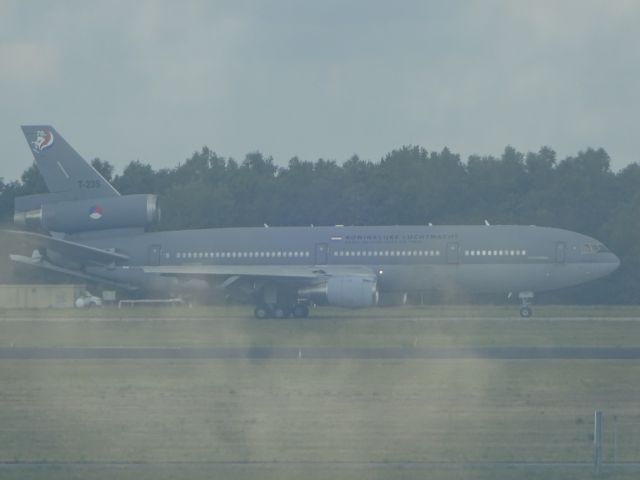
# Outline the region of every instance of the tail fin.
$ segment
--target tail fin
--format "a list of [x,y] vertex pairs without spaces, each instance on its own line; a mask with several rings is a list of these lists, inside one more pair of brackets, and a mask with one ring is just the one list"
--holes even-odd
[[33,153],[37,167],[43,178],[51,194],[60,194],[77,199],[101,198],[119,196],[119,192],[96,170],[75,151],[53,127],[45,125],[30,125],[21,127]]

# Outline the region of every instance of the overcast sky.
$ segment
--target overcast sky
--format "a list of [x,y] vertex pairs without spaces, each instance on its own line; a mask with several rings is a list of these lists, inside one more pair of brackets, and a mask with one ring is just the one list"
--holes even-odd
[[85,158],[101,157],[121,169],[136,158],[157,168],[174,166],[205,145],[221,155],[242,159],[247,152],[259,150],[284,165],[293,155],[308,160],[324,158],[342,161],[354,154],[372,161],[405,144],[418,144],[432,151],[446,146],[466,157],[471,153],[499,155],[507,144],[527,152],[548,144],[562,157],[593,146],[607,149],[616,170],[640,157],[638,114],[640,109],[640,1],[626,0],[333,1],[310,2],[294,1],[62,1],[0,0],[0,178],[16,179],[33,160],[18,125],[50,122]]

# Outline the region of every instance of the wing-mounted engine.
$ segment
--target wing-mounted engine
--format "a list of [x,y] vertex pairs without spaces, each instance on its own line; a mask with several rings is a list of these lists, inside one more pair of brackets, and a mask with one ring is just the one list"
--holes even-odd
[[300,297],[308,299],[317,304],[326,304],[336,306],[351,308],[366,308],[377,304],[378,297],[377,284],[377,276],[363,274],[361,275],[349,275],[331,276],[323,283],[310,287],[303,288],[298,292]]
[[157,195],[146,195],[142,194],[59,202],[43,204],[40,208],[30,210],[16,211],[14,215],[15,225],[32,230],[41,229],[51,232],[58,232],[70,234],[93,231],[113,229],[132,228],[142,228],[146,229],[158,223],[160,218]]

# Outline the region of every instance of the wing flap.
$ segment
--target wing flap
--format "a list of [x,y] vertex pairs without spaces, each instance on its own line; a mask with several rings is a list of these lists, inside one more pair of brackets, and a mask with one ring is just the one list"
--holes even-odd
[[155,266],[142,266],[144,272],[166,275],[185,276],[222,276],[254,277],[258,278],[263,277],[287,279],[314,280],[329,276],[353,274],[372,274],[371,269],[366,267],[358,267],[348,266],[344,267],[336,266],[328,267],[324,266],[286,265],[195,265]]
[[147,273],[152,273],[168,275],[187,276],[236,276],[298,278],[303,279],[314,279],[323,274],[322,270],[314,269],[309,267],[293,268],[290,266],[248,266],[204,265],[182,265],[180,266],[146,266],[141,268]]

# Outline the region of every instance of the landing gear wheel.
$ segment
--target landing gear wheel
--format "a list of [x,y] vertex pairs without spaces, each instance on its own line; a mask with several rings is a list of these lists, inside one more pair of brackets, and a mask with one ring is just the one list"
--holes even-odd
[[260,305],[255,308],[254,312],[254,316],[258,319],[263,319],[270,318],[271,316],[271,312],[269,308],[264,305]]
[[285,308],[280,306],[276,306],[273,310],[273,317],[277,319],[283,319],[288,317],[289,316],[289,312]]
[[523,318],[530,318],[533,313],[531,306],[534,296],[535,295],[533,291],[521,291],[518,295],[520,302],[520,316]]
[[520,316],[523,318],[529,318],[531,317],[533,313],[532,309],[528,306],[525,306],[520,309]]
[[309,315],[309,308],[305,305],[301,304],[297,304],[293,309],[293,316],[296,318],[307,318]]

